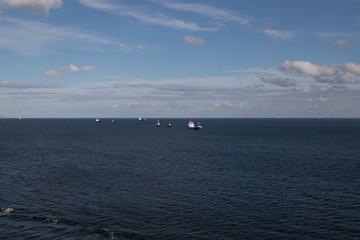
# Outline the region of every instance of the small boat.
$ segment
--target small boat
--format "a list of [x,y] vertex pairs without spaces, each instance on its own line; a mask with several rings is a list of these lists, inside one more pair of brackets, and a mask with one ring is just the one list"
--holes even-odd
[[191,119],[188,124],[188,128],[190,129],[194,129],[195,128],[195,124],[194,123]]
[[160,123],[158,119],[156,126],[159,127],[160,127]]
[[199,130],[203,127],[200,125],[200,122],[198,122],[198,123],[194,128],[195,130]]
[[100,119],[98,118],[96,118],[96,122],[100,123]]
[[172,126],[171,122],[169,122],[166,127],[171,127]]
[[139,117],[138,120],[141,121],[146,121],[146,118],[143,118]]

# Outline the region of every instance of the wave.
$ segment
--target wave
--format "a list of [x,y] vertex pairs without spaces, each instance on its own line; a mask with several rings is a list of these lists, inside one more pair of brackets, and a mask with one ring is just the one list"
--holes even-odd
[[[135,240],[146,239],[153,239],[149,236],[143,236],[136,233],[130,232],[126,232],[112,231],[105,228],[97,228],[94,226],[86,226],[80,222],[76,222],[66,219],[35,215],[31,215],[23,214],[15,212],[13,208],[8,208],[2,207],[0,214],[7,218],[9,222],[13,222],[15,227],[18,223],[22,228],[22,232],[14,229],[8,229],[8,232],[4,232],[6,237],[24,237],[26,232],[26,237],[32,237],[37,238],[39,235],[35,232],[33,236],[29,234],[27,227],[31,226],[31,230],[48,228],[47,235],[46,237],[53,238],[74,238],[99,239],[117,239],[130,240],[137,239]],[[24,223],[26,222],[31,222],[30,225]],[[57,227],[53,226],[51,225],[57,225]]]

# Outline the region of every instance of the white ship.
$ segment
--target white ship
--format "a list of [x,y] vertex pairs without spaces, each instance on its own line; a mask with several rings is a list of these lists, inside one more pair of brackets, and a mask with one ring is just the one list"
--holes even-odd
[[194,129],[195,128],[195,124],[194,123],[191,119],[188,124],[188,128],[190,129]]

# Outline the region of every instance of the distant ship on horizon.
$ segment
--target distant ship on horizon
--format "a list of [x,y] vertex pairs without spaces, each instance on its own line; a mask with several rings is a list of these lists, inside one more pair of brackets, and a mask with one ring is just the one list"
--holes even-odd
[[194,128],[195,130],[199,130],[202,129],[202,125],[201,127],[200,122],[198,122],[198,123]]
[[195,124],[194,123],[191,119],[188,124],[188,128],[190,129],[194,129],[195,128]]

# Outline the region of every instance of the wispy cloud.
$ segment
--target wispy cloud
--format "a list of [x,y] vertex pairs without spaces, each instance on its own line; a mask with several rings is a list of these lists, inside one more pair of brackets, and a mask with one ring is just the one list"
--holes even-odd
[[62,0],[0,0],[0,7],[3,7],[13,9],[19,9],[24,11],[25,12],[33,14],[43,14],[48,15],[50,9],[56,9],[61,7],[63,3]]
[[66,68],[65,66],[65,70],[67,70],[73,73],[81,72],[86,71],[84,72],[93,71],[95,70],[95,67],[94,66],[90,66],[78,67],[72,64],[68,65]]
[[69,65],[65,67],[60,66],[58,69],[59,70],[45,70],[42,74],[43,76],[48,77],[55,77],[64,76],[64,70],[68,71],[72,73],[84,72],[95,71],[96,68],[93,66],[87,66],[79,67],[72,64]]
[[12,18],[2,18],[0,21],[0,46],[11,50],[23,55],[57,54],[67,50],[81,50],[79,49],[93,50],[112,45],[124,51],[130,51],[132,48],[122,42],[113,40],[98,36],[96,34],[87,32],[77,29],[65,27],[58,27],[43,23],[32,21],[28,21]]
[[140,77],[141,78],[145,77],[145,76],[141,74],[131,73],[127,73],[128,76],[136,77]]
[[360,34],[357,32],[318,32],[314,34],[319,37],[337,38],[350,38],[354,37],[359,38],[360,36]]
[[166,15],[161,13],[155,12],[150,13],[149,8],[146,12],[142,9],[131,6],[125,5],[119,2],[115,4],[107,0],[79,0],[80,3],[87,7],[117,15],[122,16],[130,17],[138,20],[144,23],[149,24],[167,27],[176,29],[180,29],[192,31],[213,31],[217,29],[205,28],[201,27],[197,24],[192,22],[186,22],[171,16]]
[[292,39],[294,36],[295,35],[293,31],[284,31],[273,29],[266,29],[262,32],[265,33],[265,34],[277,39],[288,40]]
[[56,77],[63,76],[63,73],[59,71],[51,70],[47,70],[43,72],[42,75],[46,77]]
[[163,104],[155,103],[147,103],[133,102],[130,102],[126,103],[126,108],[144,109],[150,110],[154,108],[164,107],[163,106]]
[[165,7],[175,10],[182,11],[191,12],[199,14],[218,20],[231,21],[236,22],[242,25],[248,25],[249,23],[249,19],[247,18],[236,15],[226,10],[217,8],[209,5],[204,4],[186,3],[181,3],[173,1],[157,0],[153,0],[153,2],[157,3]]
[[137,50],[141,51],[145,51],[143,50],[147,49],[147,46],[143,44],[139,44],[137,47]]
[[33,88],[61,88],[62,86],[58,84],[40,84],[28,83],[16,82],[4,81],[0,81],[0,87],[5,88],[20,88],[24,89]]
[[287,78],[277,77],[259,77],[263,82],[272,84],[277,86],[284,87],[291,87],[296,85],[295,81],[291,79]]
[[183,38],[186,42],[186,43],[194,45],[204,45],[205,43],[205,41],[201,38],[197,38],[193,36],[184,36]]
[[349,46],[349,41],[345,40],[337,40],[337,41],[332,43],[332,45],[338,48],[344,48],[348,46]]
[[359,84],[360,82],[359,80],[352,76],[348,74],[341,74],[331,78],[317,77],[313,78],[318,82],[321,83],[338,84]]

